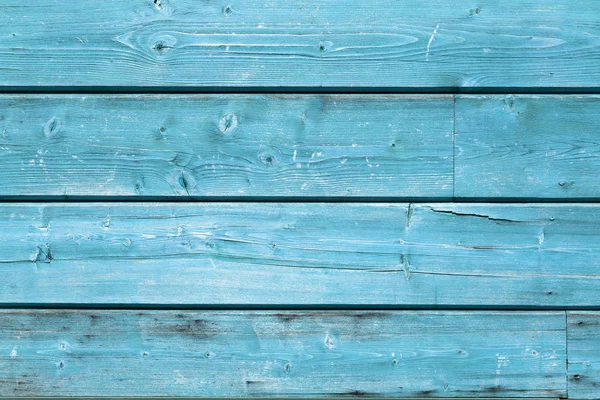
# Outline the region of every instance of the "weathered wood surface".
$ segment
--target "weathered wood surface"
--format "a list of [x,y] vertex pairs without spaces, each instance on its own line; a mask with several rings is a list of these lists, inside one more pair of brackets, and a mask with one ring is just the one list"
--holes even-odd
[[575,312],[568,312],[567,334],[568,344],[568,380],[569,398],[594,399],[600,398],[600,312],[595,311],[591,312],[573,311]]
[[0,185],[0,196],[105,196],[312,197],[316,196],[373,197],[406,197],[451,198],[453,187],[453,100],[451,96],[306,95],[40,95],[11,95],[0,97],[0,160],[4,185]]
[[205,396],[298,396],[305,397],[332,396],[421,397],[483,396],[502,397],[566,397],[565,312],[489,312],[249,311],[174,311],[5,310],[0,312],[0,395],[47,395],[76,396],[90,395]]
[[233,0],[225,2],[201,2],[190,0],[95,1],[83,0],[72,2],[8,0],[2,3],[0,32],[0,85],[6,87],[199,87],[368,87],[440,88],[501,87],[509,88],[534,87],[598,88],[600,80],[600,27],[598,21],[600,6],[596,0],[482,0],[475,2],[448,0],[369,1],[349,0],[330,2],[315,0],[257,2],[249,0]]
[[0,302],[6,304],[72,303],[93,304],[312,305],[540,306],[599,306],[600,206],[583,204],[433,204],[221,203],[154,203],[100,204],[54,203],[50,204],[5,204],[0,206]]
[[530,198],[579,199],[600,198],[600,96],[456,96],[455,174],[455,196],[470,198]]

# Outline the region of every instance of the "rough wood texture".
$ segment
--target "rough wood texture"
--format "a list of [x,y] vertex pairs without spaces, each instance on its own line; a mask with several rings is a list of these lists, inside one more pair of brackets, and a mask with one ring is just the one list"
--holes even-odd
[[67,95],[18,96],[0,96],[0,159],[4,183],[0,188],[0,196],[128,196],[303,197],[326,196],[363,197],[451,198],[452,194],[453,158],[453,101],[451,96],[305,95],[116,95],[71,96]]
[[599,306],[600,207],[595,205],[493,204],[362,204],[226,203],[64,204],[56,203],[47,205],[11,204],[0,206],[0,287],[0,302],[6,304],[36,303],[143,304],[371,305],[480,306]]
[[569,398],[594,399],[600,398],[600,312],[584,312],[578,311],[568,313],[567,333],[568,343],[568,378]]
[[52,395],[71,396],[96,395],[205,396],[291,396],[316,397],[325,395],[342,396],[426,397],[479,396],[566,397],[565,312],[530,313],[474,312],[387,312],[353,311],[333,312],[295,311],[170,311],[6,310],[0,312],[0,395]]
[[529,96],[457,96],[456,103],[455,174],[455,196],[471,198],[538,198],[573,199],[600,198],[600,96]]
[[223,2],[184,0],[97,1],[83,0],[72,2],[8,0],[3,2],[0,49],[1,86],[71,87],[76,86],[109,87],[218,87],[229,86],[277,88],[283,86],[306,87],[403,87],[407,88],[532,87],[598,87],[600,80],[600,27],[598,23],[600,8],[596,0],[480,0],[476,2],[448,0],[367,1],[355,0],[331,1],[311,0],[258,2],[250,0],[234,0]]

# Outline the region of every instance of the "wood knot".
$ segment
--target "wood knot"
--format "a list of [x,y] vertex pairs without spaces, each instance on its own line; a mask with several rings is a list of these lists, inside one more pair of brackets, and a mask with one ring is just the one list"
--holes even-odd
[[223,14],[227,17],[231,16],[233,14],[233,10],[231,6],[228,5],[228,6],[223,7]]
[[335,346],[332,338],[328,335],[327,334],[324,340],[324,345],[327,349],[332,350]]
[[568,188],[574,185],[576,183],[573,181],[560,181],[558,184],[559,186],[564,188]]
[[238,125],[238,120],[237,118],[234,114],[230,113],[226,113],[220,120],[218,124],[218,127],[221,133],[226,134],[233,132],[237,127]]
[[44,248],[38,246],[36,255],[33,261],[36,263],[50,263],[53,261],[53,257],[52,252],[50,245],[46,243]]
[[519,105],[517,101],[516,100],[515,96],[511,95],[509,95],[504,97],[504,111],[511,114],[517,114],[517,115],[521,114],[522,105]]
[[272,166],[276,163],[276,159],[274,155],[270,153],[261,153],[259,156],[261,163],[268,167]]
[[481,10],[481,8],[479,7],[474,8],[476,9],[470,9],[469,11],[469,15],[471,16],[475,15],[480,14]]
[[175,193],[179,195],[185,195],[189,196],[192,195],[194,189],[197,185],[196,181],[193,175],[184,169],[173,170],[173,173],[169,176],[168,180]]
[[177,39],[170,35],[159,35],[154,41],[151,46],[151,49],[155,54],[160,56],[164,55],[171,50],[176,45]]
[[145,186],[145,179],[144,177],[140,177],[134,186],[134,190],[137,195],[141,195],[143,193]]
[[333,43],[329,41],[321,41],[319,44],[319,51],[322,53],[329,51],[333,48]]
[[44,126],[43,130],[44,134],[47,138],[51,138],[57,135],[61,128],[61,122],[59,118],[57,117],[52,117]]

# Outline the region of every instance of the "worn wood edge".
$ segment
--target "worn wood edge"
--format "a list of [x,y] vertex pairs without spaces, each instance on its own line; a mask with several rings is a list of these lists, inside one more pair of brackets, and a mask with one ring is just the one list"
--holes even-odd
[[[172,397],[167,396],[163,397],[130,397],[126,396],[122,397],[4,397],[0,396],[0,399],[15,400],[24,400],[29,399],[34,400],[38,399],[43,400],[155,400],[176,399],[199,400],[208,400],[212,399],[229,400],[240,399],[240,397],[213,397],[209,398],[203,397],[190,397],[186,396]],[[435,399],[469,400],[508,400],[523,399],[523,397],[477,397],[473,398],[463,397],[435,397]],[[423,398],[416,397],[410,398],[401,397],[397,398],[391,397],[386,397],[386,399],[411,400],[423,400]],[[261,400],[275,400],[278,398],[260,397],[244,397],[244,399]],[[380,397],[356,397],[362,400],[380,400]],[[284,400],[306,400],[302,397],[285,397]],[[544,397],[544,400],[560,400],[560,397]],[[310,398],[314,400],[339,398],[339,397],[332,397]]]
[[[79,397],[4,397],[0,396],[0,399],[15,400],[38,400],[36,399],[45,400],[156,400],[175,399],[198,400],[208,400],[212,399],[219,400],[239,400],[241,397],[190,397],[186,396],[172,397],[168,396],[162,397]],[[527,397],[434,397],[438,399],[467,400],[510,400],[523,399]],[[386,397],[386,399],[411,400],[423,400],[423,397]],[[277,397],[243,397],[244,399],[261,400],[277,400]],[[355,396],[363,400],[381,400],[381,397],[371,397]],[[312,397],[311,400],[330,399],[339,399],[339,396],[335,397]],[[305,397],[282,397],[282,399],[289,400],[305,400]],[[561,397],[544,397],[544,400],[561,400]],[[572,397],[568,399],[578,400]],[[348,398],[348,395],[343,398]]]

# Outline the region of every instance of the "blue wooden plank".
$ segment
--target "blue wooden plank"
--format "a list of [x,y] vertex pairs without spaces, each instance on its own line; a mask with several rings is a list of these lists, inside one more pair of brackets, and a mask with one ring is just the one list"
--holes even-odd
[[89,86],[94,87],[259,87],[278,88],[282,86],[305,87],[465,88],[526,87],[598,88],[600,80],[599,24],[600,9],[596,0],[481,0],[474,2],[447,0],[368,1],[354,0],[329,1],[313,0],[256,2],[251,0],[230,0],[226,2],[200,2],[193,0],[149,0],[126,2],[118,0],[65,2],[9,0],[3,1],[0,50],[1,87],[53,87]]
[[233,203],[74,203],[0,205],[0,289],[0,304],[35,304],[222,305],[272,305],[359,306],[526,307],[545,306],[560,307],[599,306],[600,206],[584,204],[459,204],[443,203],[421,204]]
[[2,310],[0,316],[0,395],[9,396],[132,396],[190,396],[213,397],[227,396],[302,397],[338,396],[409,397],[481,397],[566,397],[565,312],[487,312],[275,311],[178,311]]
[[600,199],[600,189],[600,96],[456,96],[455,178],[455,197],[460,198],[519,198],[536,199],[540,198],[569,199]]
[[576,311],[567,313],[568,318],[567,329],[568,357],[568,392],[569,398],[590,399],[600,399],[600,312],[588,312]]
[[295,95],[6,95],[0,97],[0,161],[3,166],[3,183],[0,187],[0,198],[24,196],[213,197],[291,198],[324,197],[365,198],[388,197],[449,199],[452,195],[452,159],[453,101],[451,96]]

